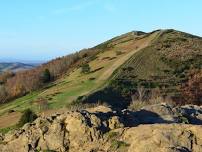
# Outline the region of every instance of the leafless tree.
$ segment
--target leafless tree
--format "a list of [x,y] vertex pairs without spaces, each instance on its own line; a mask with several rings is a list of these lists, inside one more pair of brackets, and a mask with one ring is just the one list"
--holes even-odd
[[132,102],[136,101],[136,100],[140,101],[144,101],[144,99],[146,95],[146,89],[142,86],[138,86],[136,93],[131,96],[132,100]]
[[138,98],[139,101],[143,101],[146,94],[146,89],[142,86],[141,86],[137,88]]
[[2,85],[0,85],[0,103],[4,103],[5,102],[7,97],[7,93],[5,87]]

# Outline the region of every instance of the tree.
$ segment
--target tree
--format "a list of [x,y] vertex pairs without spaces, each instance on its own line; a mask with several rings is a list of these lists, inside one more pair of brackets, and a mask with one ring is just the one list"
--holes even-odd
[[90,72],[90,68],[89,64],[85,64],[81,66],[81,73],[85,73],[85,74]]
[[187,82],[184,86],[182,86],[181,90],[183,97],[186,102],[186,103],[195,104],[201,105],[202,103],[202,70],[197,70],[199,71],[192,71],[190,74],[190,76]]
[[51,75],[49,69],[45,69],[42,74],[42,79],[43,83],[47,83],[51,81]]
[[146,92],[147,90],[142,86],[138,86],[135,94],[131,96],[132,100],[132,101],[136,101],[136,100],[140,101],[144,101],[145,95],[146,97]]
[[24,125],[24,124],[33,122],[37,117],[37,115],[30,109],[26,109],[23,113],[18,123],[18,126],[21,127]]
[[26,94],[26,91],[23,85],[19,83],[17,83],[12,89],[10,93],[8,94],[11,94],[11,97],[18,97],[22,96]]
[[0,103],[4,103],[5,102],[7,97],[7,93],[5,87],[2,85],[0,85]]
[[8,79],[14,76],[14,73],[8,70],[9,71],[6,71],[1,74],[0,75],[0,84],[2,84],[6,83],[7,79]]

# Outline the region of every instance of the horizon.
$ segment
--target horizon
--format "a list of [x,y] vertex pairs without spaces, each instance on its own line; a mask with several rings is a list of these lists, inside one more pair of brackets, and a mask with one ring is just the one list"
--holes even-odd
[[0,61],[6,61],[8,60],[33,62],[38,61],[46,61],[78,51],[85,48],[89,48],[95,46],[116,36],[132,31],[139,31],[150,32],[159,29],[173,29],[189,33],[198,36],[202,36],[202,22],[200,19],[200,14],[202,14],[202,10],[200,8],[202,2],[198,0],[191,1],[185,0],[182,2],[172,0],[168,2],[163,2],[159,0],[148,2],[146,0],[135,2],[131,0],[122,1],[118,0],[86,0],[85,2],[81,0],[74,1],[72,0],[68,1],[62,0],[59,3],[52,0],[48,1],[46,0],[42,2],[38,0],[30,2],[23,0],[19,1],[15,2],[6,1],[1,3],[0,10]]
[[[53,60],[57,58],[71,54],[77,52],[82,51],[80,50],[85,49],[87,48],[82,48],[79,50],[77,50],[73,52],[68,53],[68,54],[56,56],[52,58],[45,60],[39,60],[35,59],[37,60],[30,59],[32,60],[27,59],[23,59],[11,58],[1,58],[0,56],[0,63],[18,63],[33,64],[40,64],[48,62],[51,60]],[[96,46],[109,40],[122,35],[128,33],[137,31],[139,30],[134,30],[132,31],[131,31],[124,33],[121,34],[106,40],[100,43],[90,47],[89,48],[95,47]],[[170,30],[168,29],[158,29],[148,32],[145,33],[151,33],[157,30]],[[185,31],[180,31],[175,29],[171,29],[174,30],[181,32],[184,32],[189,34],[193,34],[191,33],[189,33]],[[142,32],[146,32],[144,31],[139,31]],[[200,35],[196,35],[194,36],[198,36]]]

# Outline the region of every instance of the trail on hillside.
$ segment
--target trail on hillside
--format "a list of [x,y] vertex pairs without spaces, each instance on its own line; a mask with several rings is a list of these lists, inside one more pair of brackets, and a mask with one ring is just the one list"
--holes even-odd
[[156,32],[149,36],[140,40],[139,45],[138,43],[137,48],[133,49],[132,51],[128,53],[124,56],[120,58],[109,67],[98,79],[98,81],[101,81],[106,80],[112,75],[115,70],[123,64],[134,55],[134,54],[150,45],[153,40],[155,40],[159,33],[160,32]]

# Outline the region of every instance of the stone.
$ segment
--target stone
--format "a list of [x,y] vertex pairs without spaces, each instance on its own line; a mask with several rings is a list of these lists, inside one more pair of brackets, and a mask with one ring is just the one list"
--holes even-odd
[[136,112],[128,110],[117,111],[113,112],[110,108],[103,106],[80,111],[76,111],[45,117],[40,117],[32,123],[25,124],[22,128],[15,131],[12,131],[4,135],[0,133],[0,152],[16,152],[16,150],[20,152],[30,152],[50,150],[61,152],[117,152],[121,151],[128,152],[152,152],[156,151],[161,152],[202,152],[202,124],[199,120],[196,125],[191,121],[189,122],[194,124],[183,124],[174,120],[180,114],[177,112],[189,109],[186,113],[189,118],[201,120],[201,115],[200,111],[201,107],[195,106],[172,107],[172,106],[165,104],[155,104],[157,105],[147,106]]

